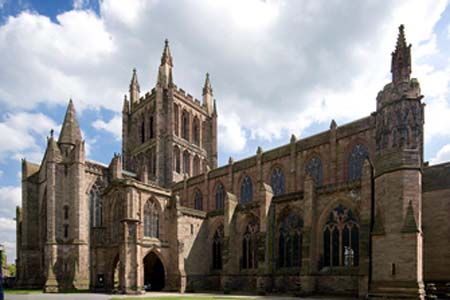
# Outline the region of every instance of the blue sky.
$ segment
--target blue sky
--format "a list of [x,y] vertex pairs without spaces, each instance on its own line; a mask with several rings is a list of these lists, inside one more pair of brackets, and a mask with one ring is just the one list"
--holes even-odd
[[20,204],[20,159],[24,157],[31,161],[40,162],[49,132],[53,127],[58,134],[69,98],[73,99],[88,150],[88,158],[108,164],[113,153],[121,150],[121,110],[123,95],[127,92],[132,70],[136,66],[142,93],[154,86],[164,39],[168,37],[174,61],[174,80],[177,85],[200,99],[205,73],[210,73],[219,112],[219,164],[227,163],[229,155],[238,159],[254,154],[258,145],[269,149],[288,142],[291,134],[304,137],[327,129],[332,119],[341,124],[366,116],[375,110],[375,96],[390,79],[390,54],[394,48],[399,24],[405,24],[407,40],[412,44],[413,76],[419,79],[426,104],[425,158],[433,164],[450,160],[450,105],[448,96],[450,76],[450,11],[447,1],[402,0],[398,1],[324,1],[310,0],[296,1],[222,0],[186,1],[130,0],[0,0],[0,128],[3,138],[0,148],[0,243],[5,244],[10,261],[15,258],[15,238],[14,207]]

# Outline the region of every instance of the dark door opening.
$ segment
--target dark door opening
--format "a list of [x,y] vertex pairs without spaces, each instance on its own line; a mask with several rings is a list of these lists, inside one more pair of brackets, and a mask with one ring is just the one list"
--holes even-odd
[[147,291],[160,291],[164,288],[165,282],[165,274],[163,265],[161,261],[155,253],[151,252],[144,259],[144,289]]

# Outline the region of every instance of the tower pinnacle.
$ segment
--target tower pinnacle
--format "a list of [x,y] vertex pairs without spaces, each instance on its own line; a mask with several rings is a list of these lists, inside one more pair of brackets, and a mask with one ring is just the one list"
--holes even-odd
[[157,85],[158,85],[164,88],[168,88],[169,86],[173,85],[173,77],[172,72],[173,62],[172,57],[170,53],[169,44],[168,40],[166,38],[165,43],[165,44],[161,58],[161,64],[159,67],[158,75],[157,80]]
[[203,92],[203,96],[207,94],[213,95],[213,91],[210,80],[209,73],[206,73],[205,84],[204,82]]
[[404,30],[404,25],[400,25],[399,30],[395,51],[392,54],[392,61],[391,65],[392,81],[395,84],[402,82],[409,81],[411,72],[411,44],[407,45]]
[[72,99],[70,99],[65,116],[58,142],[60,144],[68,144],[75,145],[77,142],[82,140],[81,133],[76,115],[76,114]]
[[165,44],[163,52],[161,59],[161,66],[165,64],[167,64],[173,67],[172,58],[170,51],[169,44],[169,43],[168,39],[165,39]]
[[130,96],[130,100],[131,104],[134,104],[138,102],[140,97],[140,87],[138,82],[137,73],[135,68],[133,68],[132,78],[130,83],[129,90]]
[[203,93],[203,105],[205,106],[208,113],[209,114],[213,113],[214,109],[215,111],[213,96],[213,91],[212,86],[210,80],[209,73],[206,73],[205,84],[204,82]]

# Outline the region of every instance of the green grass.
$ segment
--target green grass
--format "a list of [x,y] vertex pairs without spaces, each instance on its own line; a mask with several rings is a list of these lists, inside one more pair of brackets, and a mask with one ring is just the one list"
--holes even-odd
[[246,298],[241,297],[239,298],[231,297],[209,296],[158,296],[154,297],[150,297],[138,298],[134,297],[124,298],[113,298],[110,300],[137,300],[135,299],[142,300],[246,300],[255,299],[250,297]]
[[6,294],[38,294],[43,293],[42,289],[5,289],[4,292]]

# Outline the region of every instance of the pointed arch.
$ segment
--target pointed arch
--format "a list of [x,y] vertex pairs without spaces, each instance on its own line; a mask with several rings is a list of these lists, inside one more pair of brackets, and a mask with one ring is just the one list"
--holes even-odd
[[278,268],[301,267],[302,252],[303,220],[298,213],[290,210],[281,215],[282,216],[278,226]]
[[368,158],[369,157],[369,153],[367,148],[364,144],[360,143],[358,143],[352,147],[352,151],[349,153],[348,160],[348,181],[352,181],[361,178],[362,174],[362,170],[364,162],[364,160]]
[[220,182],[216,185],[215,192],[215,208],[218,209],[223,209],[224,207],[225,193],[225,189],[222,183]]
[[179,107],[178,105],[174,103],[173,105],[174,109],[174,134],[177,136],[179,136]]
[[321,158],[318,156],[313,156],[308,162],[305,167],[305,173],[309,174],[313,179],[317,187],[318,186],[322,186],[323,184],[323,167]]
[[173,157],[174,165],[174,171],[178,173],[181,173],[181,155],[179,147],[175,146],[174,149],[174,155],[173,153],[174,159]]
[[103,205],[102,200],[100,196],[100,190],[99,186],[96,182],[92,187],[89,193],[90,213],[90,227],[98,227],[103,225]]
[[198,156],[196,155],[195,154],[193,161],[193,175],[195,176],[200,174],[200,160]]
[[160,233],[160,229],[159,214],[160,214],[159,207],[156,200],[152,198],[152,199],[147,200],[147,201],[144,206],[144,237],[148,237],[159,238]]
[[284,194],[285,192],[285,178],[284,173],[281,167],[274,167],[271,173],[270,181],[273,193],[274,196],[278,196]]
[[200,145],[200,122],[197,116],[195,116],[192,123],[192,129],[193,139],[193,143],[197,145]]
[[182,115],[182,134],[182,138],[189,141],[189,115],[187,111],[185,110],[183,110]]
[[203,200],[201,191],[197,189],[194,194],[194,208],[198,210],[203,210]]
[[244,204],[249,202],[253,201],[253,186],[251,178],[247,175],[245,175],[242,180],[241,182],[240,197],[240,202]]
[[224,228],[223,224],[220,224],[217,228],[214,234],[212,242],[212,265],[213,269],[220,270],[222,269],[222,247],[224,232]]
[[247,225],[243,234],[242,239],[242,256],[241,260],[242,264],[242,269],[252,269],[257,268],[258,264],[258,252],[257,254],[258,244],[259,223],[256,218],[252,218]]
[[188,151],[186,149],[183,153],[183,173],[190,175],[191,168],[190,165],[190,155]]

